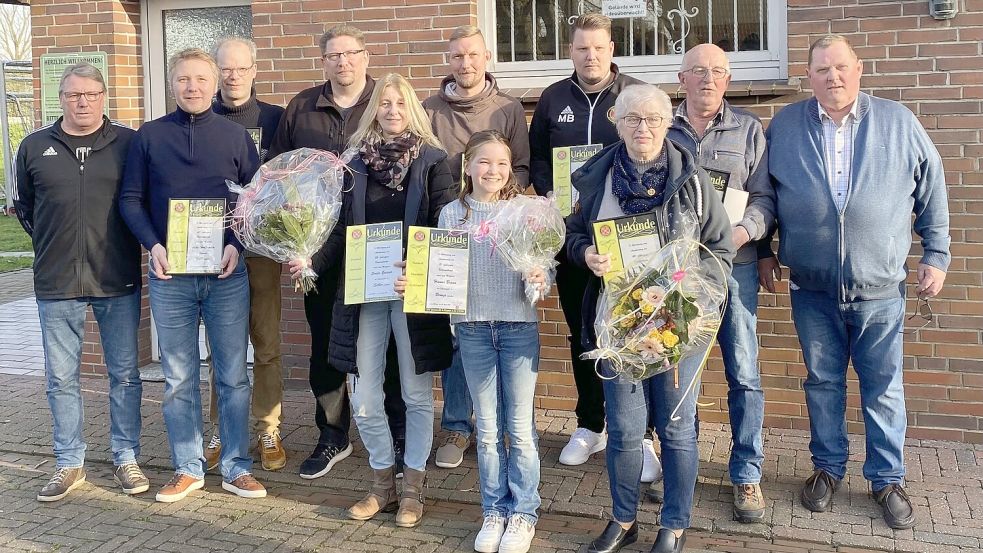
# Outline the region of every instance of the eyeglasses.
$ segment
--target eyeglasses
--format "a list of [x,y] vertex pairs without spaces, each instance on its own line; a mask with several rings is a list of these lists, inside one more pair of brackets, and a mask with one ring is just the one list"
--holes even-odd
[[[934,319],[934,314],[927,296],[925,297],[919,297],[918,302],[916,305],[915,313],[907,317],[905,321],[906,325],[910,323],[914,319],[922,319],[921,325],[916,328],[901,331],[902,334],[913,334],[929,325]],[[917,324],[917,320],[914,322]]]
[[725,77],[730,73],[727,68],[717,67],[710,68],[701,66],[694,66],[686,71],[702,79],[706,77],[709,73],[713,79],[721,79]]
[[626,127],[633,129],[639,127],[642,122],[645,121],[648,128],[653,128],[661,126],[665,118],[661,116],[641,117],[631,115],[621,118]]
[[337,62],[344,56],[349,59],[366,51],[365,49],[359,49],[357,50],[350,50],[342,52],[331,52],[323,54],[323,58],[329,61],[333,62]]
[[97,92],[69,92],[63,93],[64,98],[71,103],[76,103],[83,97],[89,102],[97,101],[104,92],[105,91],[99,91]]
[[244,76],[251,70],[255,67],[255,64],[248,67],[222,68],[220,68],[221,75],[225,78],[231,77],[233,73],[239,76]]

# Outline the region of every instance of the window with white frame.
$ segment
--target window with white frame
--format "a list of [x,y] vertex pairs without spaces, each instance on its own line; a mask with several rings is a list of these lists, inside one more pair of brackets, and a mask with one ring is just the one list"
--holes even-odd
[[[674,82],[683,52],[697,44],[711,42],[728,52],[735,80],[774,80],[787,78],[786,41],[786,0],[644,0],[646,17],[613,19],[612,39],[615,43],[615,61],[623,71],[649,82]],[[569,75],[572,70],[568,48],[571,23],[582,13],[602,12],[608,0],[480,0],[480,23],[493,54],[492,69],[504,87],[532,87],[543,86]]]

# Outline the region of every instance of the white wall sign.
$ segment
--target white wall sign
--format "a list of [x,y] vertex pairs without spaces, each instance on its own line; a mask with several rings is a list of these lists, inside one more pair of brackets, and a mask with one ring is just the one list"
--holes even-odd
[[613,19],[624,18],[634,18],[638,17],[643,18],[646,16],[646,0],[603,0],[602,5],[602,13],[607,16]]

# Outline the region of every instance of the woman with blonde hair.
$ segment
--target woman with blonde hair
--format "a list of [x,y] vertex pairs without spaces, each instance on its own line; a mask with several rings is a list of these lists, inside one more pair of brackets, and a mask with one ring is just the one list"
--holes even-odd
[[[345,305],[345,279],[339,279],[329,343],[329,363],[333,369],[347,373],[352,411],[375,477],[368,495],[349,509],[349,518],[367,521],[380,512],[397,511],[396,526],[409,527],[418,526],[423,514],[423,494],[426,466],[432,445],[434,416],[431,372],[443,370],[451,363],[451,340],[448,316],[404,314],[402,300]],[[349,164],[350,169],[339,222],[323,248],[310,259],[293,261],[289,267],[296,278],[307,264],[319,273],[343,262],[347,226],[401,221],[403,225],[404,248],[409,225],[436,227],[441,208],[454,199],[454,181],[446,163],[447,155],[434,133],[412,86],[399,74],[389,74],[377,82],[367,108],[348,144],[359,152]],[[406,405],[406,435],[405,466],[401,499],[396,495],[393,439],[383,407],[383,383],[390,333],[395,337],[402,397]]]

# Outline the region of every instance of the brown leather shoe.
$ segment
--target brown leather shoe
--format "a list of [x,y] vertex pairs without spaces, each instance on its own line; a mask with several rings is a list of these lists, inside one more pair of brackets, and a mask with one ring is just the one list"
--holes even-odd
[[167,503],[175,502],[185,498],[191,491],[203,488],[204,484],[204,479],[196,479],[188,475],[180,473],[175,473],[171,480],[162,487],[158,492],[156,496],[156,501]]
[[264,486],[260,483],[250,474],[248,473],[242,475],[230,482],[223,481],[222,488],[244,498],[262,498],[267,496],[267,492]]
[[395,522],[398,527],[410,528],[420,524],[423,514],[423,493],[426,472],[416,470],[406,467],[404,470],[403,487]]
[[216,428],[216,431],[211,438],[204,452],[205,458],[205,464],[206,470],[214,470],[219,464],[221,456],[221,442]]
[[389,513],[395,511],[398,506],[395,486],[394,467],[383,469],[373,469],[374,482],[368,494],[348,510],[348,517],[354,520],[369,520],[380,512]]
[[261,459],[261,464],[264,470],[275,471],[284,467],[287,459],[278,430],[273,430],[272,432],[260,434],[258,439]]

